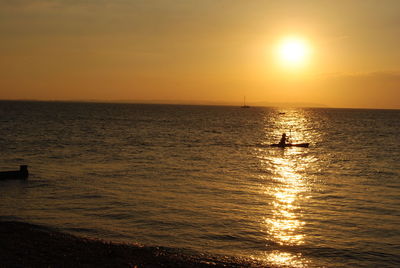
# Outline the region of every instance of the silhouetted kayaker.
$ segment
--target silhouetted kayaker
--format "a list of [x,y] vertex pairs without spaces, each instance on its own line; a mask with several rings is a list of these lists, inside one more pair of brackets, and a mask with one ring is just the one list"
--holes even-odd
[[286,133],[283,133],[281,139],[279,143],[279,145],[285,145],[287,140],[287,138]]

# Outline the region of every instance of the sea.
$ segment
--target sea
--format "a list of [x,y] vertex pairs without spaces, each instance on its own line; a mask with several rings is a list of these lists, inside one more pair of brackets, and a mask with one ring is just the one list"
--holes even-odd
[[[52,227],[68,233],[111,241],[180,249],[185,251],[218,256],[231,256],[259,261],[267,266],[288,267],[400,267],[400,110],[337,109],[319,108],[286,108],[213,106],[64,102],[0,101],[0,171],[18,170],[20,165],[29,165],[29,180],[0,180],[0,220],[16,220]],[[282,133],[286,133],[294,143],[310,143],[309,147],[276,148],[269,145],[279,142]]]

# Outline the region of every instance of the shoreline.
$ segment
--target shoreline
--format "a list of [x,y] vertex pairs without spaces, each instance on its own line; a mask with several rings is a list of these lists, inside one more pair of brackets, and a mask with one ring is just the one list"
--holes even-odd
[[212,256],[205,254],[200,254],[196,255],[184,253],[178,249],[158,247],[148,247],[131,244],[118,243],[97,239],[87,238],[61,232],[54,229],[24,222],[14,221],[0,221],[0,267],[133,267],[236,267],[266,267],[266,264],[254,260],[223,256]]

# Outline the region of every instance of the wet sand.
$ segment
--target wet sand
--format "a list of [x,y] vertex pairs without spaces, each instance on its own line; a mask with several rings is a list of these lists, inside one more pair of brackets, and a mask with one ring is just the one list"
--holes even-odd
[[2,221],[0,224],[0,267],[254,267],[265,267],[265,265],[254,261],[231,257],[226,257],[210,256],[203,254],[193,255],[174,249],[155,247],[143,247],[138,245],[114,243],[106,241],[79,237],[61,232],[45,227],[21,222],[9,221]]

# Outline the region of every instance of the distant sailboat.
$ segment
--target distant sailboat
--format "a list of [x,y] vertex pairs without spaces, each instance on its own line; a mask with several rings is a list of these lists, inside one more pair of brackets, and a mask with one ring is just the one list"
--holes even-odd
[[246,101],[245,103],[246,100],[244,96],[244,99],[243,106],[240,107],[243,108],[250,108],[250,106],[246,105]]

